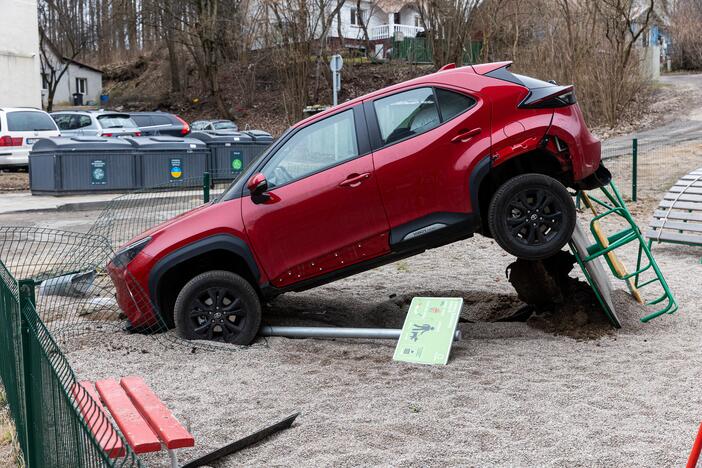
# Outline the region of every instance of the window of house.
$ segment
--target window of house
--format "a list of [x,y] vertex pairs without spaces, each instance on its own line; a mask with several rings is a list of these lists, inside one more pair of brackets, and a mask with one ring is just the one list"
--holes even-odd
[[275,154],[266,164],[262,171],[266,178],[270,188],[280,186],[306,177],[352,159],[359,155],[357,144],[353,110],[347,110],[310,125],[294,134]]
[[421,19],[418,15],[414,17],[415,27],[420,27],[421,25]]
[[393,14],[393,20],[394,24],[401,24],[401,16],[399,12]]
[[383,143],[387,144],[420,134],[437,127],[440,123],[439,115],[435,100],[433,89],[428,87],[415,89],[376,100],[374,104]]
[[357,26],[362,26],[365,19],[366,14],[366,10],[359,10],[356,8],[350,8],[350,24]]
[[41,74],[42,78],[42,88],[44,89],[48,89],[49,87],[49,80],[48,75],[47,73],[43,73]]
[[76,93],[86,94],[87,92],[87,78],[76,78]]

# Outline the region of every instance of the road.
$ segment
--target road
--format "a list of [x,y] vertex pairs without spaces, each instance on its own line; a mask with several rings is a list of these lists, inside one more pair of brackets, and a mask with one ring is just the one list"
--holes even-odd
[[691,74],[679,75],[661,75],[660,82],[666,85],[670,85],[690,91],[690,98],[696,105],[686,114],[684,113],[658,126],[631,134],[614,137],[603,142],[603,150],[610,154],[614,154],[629,151],[631,147],[631,139],[635,137],[639,139],[639,148],[654,147],[669,144],[676,144],[694,140],[702,141],[702,74]]

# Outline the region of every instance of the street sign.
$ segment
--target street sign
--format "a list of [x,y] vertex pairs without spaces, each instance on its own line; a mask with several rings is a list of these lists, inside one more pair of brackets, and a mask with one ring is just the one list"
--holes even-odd
[[399,361],[426,364],[447,364],[463,302],[463,298],[449,298],[415,297],[412,301],[403,326],[394,354],[393,359]]
[[339,73],[343,66],[343,60],[341,55],[336,54],[331,57],[330,64],[330,68],[332,72],[333,96],[333,104],[335,107],[338,103],[338,93],[340,89],[341,85],[341,77]]
[[343,65],[343,59],[341,55],[336,54],[336,55],[331,56],[330,65],[330,69],[334,72],[338,72],[342,69]]

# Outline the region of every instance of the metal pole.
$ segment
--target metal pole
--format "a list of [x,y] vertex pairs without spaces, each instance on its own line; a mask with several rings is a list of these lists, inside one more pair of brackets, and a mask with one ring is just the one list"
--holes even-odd
[[[263,336],[280,336],[292,338],[355,338],[378,339],[399,339],[402,329],[367,328],[327,327],[304,327],[282,326],[262,326],[260,333]],[[454,341],[460,341],[461,337],[460,330],[455,330]]]
[[30,303],[33,307],[36,303],[35,294],[35,283],[31,280],[23,280],[19,282],[20,300],[20,309],[19,313],[21,328],[22,369],[23,375],[22,389],[24,400],[25,450],[25,463],[28,468],[39,467],[36,450],[36,438],[39,433],[34,426],[34,405],[32,395],[32,389],[38,384],[33,381],[31,374],[31,362],[30,327],[27,318],[24,313],[25,304]]
[[203,175],[203,195],[204,203],[208,203],[210,200],[210,173],[208,172],[204,172]]
[[338,98],[337,93],[338,95],[338,90],[337,86],[338,82],[337,76],[339,72],[334,70],[333,75],[333,106],[336,106],[338,102]]
[[632,141],[632,201],[637,202],[637,179],[638,173],[637,175],[638,147],[638,142],[637,138],[633,138]]

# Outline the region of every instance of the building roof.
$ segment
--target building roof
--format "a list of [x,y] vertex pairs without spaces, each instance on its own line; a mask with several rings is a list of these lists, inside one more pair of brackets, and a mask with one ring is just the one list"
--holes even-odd
[[393,13],[398,12],[405,6],[409,5],[413,5],[414,2],[405,0],[376,0],[376,5],[386,13]]
[[40,30],[41,40],[46,43],[53,54],[65,63],[67,62],[102,74],[104,72],[102,70],[87,64],[78,61],[70,58],[62,54],[49,38]]

